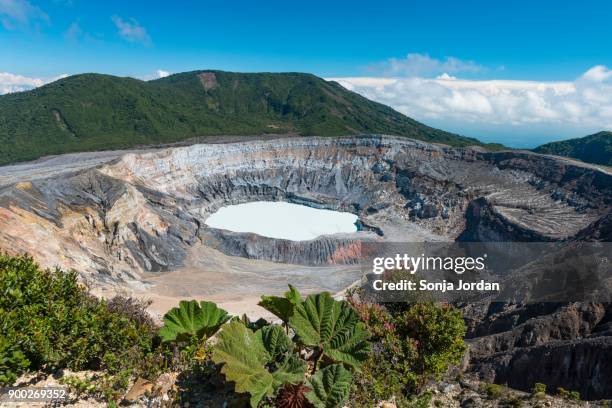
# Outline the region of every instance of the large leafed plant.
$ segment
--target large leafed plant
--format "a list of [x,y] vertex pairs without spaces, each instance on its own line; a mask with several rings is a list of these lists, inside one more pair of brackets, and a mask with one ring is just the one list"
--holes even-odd
[[251,407],[274,402],[275,406],[282,407],[295,406],[297,400],[302,407],[332,408],[341,406],[348,396],[352,379],[352,371],[356,370],[366,358],[370,349],[368,334],[356,313],[347,302],[334,300],[328,292],[310,296],[303,300],[295,288],[291,287],[284,297],[264,296],[260,304],[280,318],[285,329],[278,325],[269,325],[256,329],[239,320],[234,320],[224,326],[213,349],[213,362],[223,365],[221,371],[228,381],[234,382],[236,391],[249,394]]

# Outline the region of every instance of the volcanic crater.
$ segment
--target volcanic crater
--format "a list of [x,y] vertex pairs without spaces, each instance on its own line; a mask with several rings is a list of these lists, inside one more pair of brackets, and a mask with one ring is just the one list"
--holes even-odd
[[[294,138],[236,143],[203,144],[145,151],[107,153],[95,162],[95,153],[68,155],[0,169],[0,247],[17,252],[29,252],[46,265],[73,268],[94,284],[133,285],[147,280],[147,274],[173,271],[193,265],[203,247],[230,256],[308,267],[332,267],[359,261],[355,243],[364,240],[411,241],[544,241],[569,239],[611,211],[612,176],[603,170],[562,159],[522,152],[487,152],[476,149],[458,149],[390,136],[371,135],[351,138]],[[325,235],[309,241],[289,241],[207,227],[205,220],[222,206],[255,201],[279,201],[353,213],[359,217],[359,231],[355,233]],[[330,279],[327,289],[340,290],[347,281]]]
[[[359,242],[366,240],[398,242],[409,241],[564,241],[581,238],[610,241],[610,216],[612,205],[612,174],[607,170],[565,159],[519,151],[488,152],[480,148],[454,148],[391,136],[367,135],[342,138],[297,137],[227,143],[214,143],[136,151],[71,154],[0,168],[0,248],[13,253],[27,252],[44,265],[77,270],[95,293],[106,296],[116,293],[134,294],[155,299],[153,306],[161,313],[183,298],[205,298],[217,301],[233,312],[261,313],[255,305],[259,295],[283,292],[290,282],[305,292],[325,290],[339,292],[359,279]],[[519,378],[510,362],[514,355],[531,356],[533,347],[552,347],[550,341],[566,341],[562,347],[572,347],[572,339],[549,327],[555,313],[589,314],[588,329],[577,317],[576,330],[583,338],[612,320],[610,306],[575,307],[559,305],[557,309],[497,308],[484,304],[470,309],[473,317],[468,335],[475,338],[469,365],[478,369],[487,380]],[[284,201],[311,207],[354,213],[359,219],[359,232],[324,235],[311,240],[292,241],[207,227],[206,219],[221,207],[255,201]],[[525,319],[538,319],[547,335],[512,354],[506,346],[524,334],[517,333]],[[585,357],[571,365],[597,363],[585,341],[579,343]],[[592,397],[612,391],[604,386],[584,391]],[[608,336],[592,349],[612,347]],[[605,375],[612,375],[611,366],[597,368]],[[569,379],[559,378],[558,383],[568,385]],[[494,360],[504,351],[502,362]]]

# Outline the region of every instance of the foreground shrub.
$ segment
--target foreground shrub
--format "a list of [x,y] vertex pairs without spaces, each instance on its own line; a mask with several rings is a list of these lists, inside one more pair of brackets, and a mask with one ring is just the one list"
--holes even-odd
[[430,380],[439,379],[451,366],[459,363],[466,348],[463,340],[466,329],[460,312],[448,305],[429,302],[403,305],[395,304],[389,310],[382,305],[360,302],[355,295],[348,299],[357,310],[372,336],[373,351],[364,365],[353,386],[352,401],[355,406],[368,406],[374,401],[381,401],[393,398],[408,405],[414,405],[414,400],[421,392],[425,384]]
[[446,372],[450,364],[459,364],[466,347],[463,339],[466,331],[465,324],[460,312],[445,304],[419,303],[409,307],[395,319],[397,331],[400,337],[413,340],[417,351],[412,369],[420,376],[416,384],[419,388],[428,380],[432,378],[436,379]]
[[542,399],[545,397],[547,388],[546,384],[540,383],[535,383],[532,389],[531,397],[537,399]]
[[112,374],[134,369],[153,348],[156,329],[150,321],[138,321],[125,314],[109,308],[108,303],[90,296],[84,287],[80,285],[74,272],[42,270],[29,256],[11,257],[0,254],[0,382],[4,385],[12,384],[16,378],[27,370],[51,370],[59,368],[104,370]]
[[306,370],[306,363],[293,353],[293,349],[291,341],[280,326],[268,326],[254,332],[238,321],[233,321],[220,332],[218,343],[214,346],[213,359],[217,364],[223,364],[222,372],[228,381],[233,381],[237,392],[250,394],[251,406],[257,407],[260,401],[269,396],[286,383],[297,384],[303,380]]
[[21,373],[27,370],[30,366],[30,362],[23,353],[16,345],[9,343],[8,339],[4,336],[0,335],[0,385],[9,385],[13,383]]
[[498,399],[502,396],[504,392],[504,388],[501,385],[492,383],[487,383],[485,384],[484,385],[484,390],[486,394],[489,399]]

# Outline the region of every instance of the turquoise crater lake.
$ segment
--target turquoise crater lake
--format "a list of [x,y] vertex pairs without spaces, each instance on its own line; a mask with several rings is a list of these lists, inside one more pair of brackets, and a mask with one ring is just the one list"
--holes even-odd
[[358,217],[352,213],[320,209],[284,202],[275,202],[260,201],[222,207],[208,218],[205,223],[212,228],[223,229],[236,232],[253,233],[266,237],[298,241],[314,239],[322,235],[341,233],[351,233],[357,231],[356,221]]

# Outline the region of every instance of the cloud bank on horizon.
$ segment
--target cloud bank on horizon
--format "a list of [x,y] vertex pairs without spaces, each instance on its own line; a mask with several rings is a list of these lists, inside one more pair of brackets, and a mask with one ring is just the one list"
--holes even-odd
[[[532,147],[548,141],[562,139],[568,130],[578,135],[585,135],[591,132],[612,129],[612,70],[602,65],[594,66],[572,81],[479,80],[475,79],[461,79],[451,74],[481,72],[488,69],[470,61],[466,62],[453,58],[438,60],[419,54],[410,54],[403,60],[391,59],[387,63],[375,66],[384,76],[326,78],[338,82],[346,88],[378,102],[388,105],[410,117],[441,128],[475,136],[489,142],[498,141],[516,147]],[[512,140],[502,140],[498,137],[486,138],[486,131],[498,131],[503,128],[516,135]],[[534,137],[533,133],[540,133],[541,137]]]
[[6,72],[0,72],[0,95],[10,93],[19,92],[32,89],[68,76],[67,74],[63,74],[50,78],[34,78],[15,74]]

